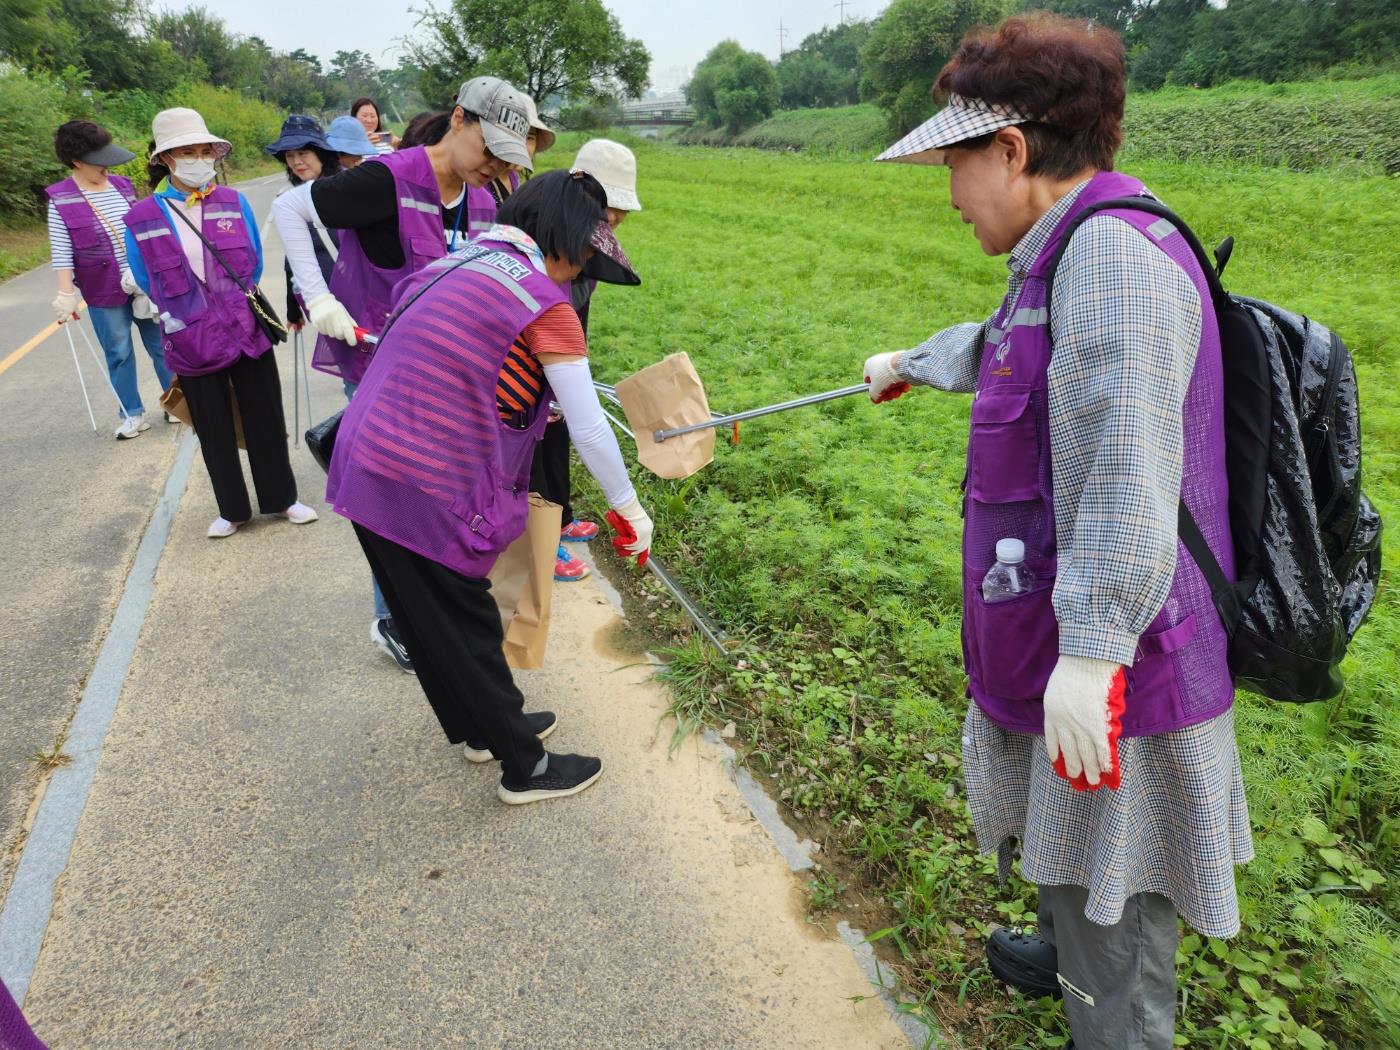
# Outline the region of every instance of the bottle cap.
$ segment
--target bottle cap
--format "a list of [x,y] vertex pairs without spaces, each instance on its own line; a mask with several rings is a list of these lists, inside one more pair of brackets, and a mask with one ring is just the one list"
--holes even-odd
[[1005,538],[998,541],[996,545],[996,555],[998,561],[1007,564],[1015,564],[1023,562],[1025,554],[1024,542],[1016,538]]

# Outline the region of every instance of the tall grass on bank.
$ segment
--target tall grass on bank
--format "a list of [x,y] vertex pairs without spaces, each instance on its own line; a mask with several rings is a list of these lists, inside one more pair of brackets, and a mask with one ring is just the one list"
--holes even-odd
[[[1329,79],[1292,83],[1233,82],[1212,89],[1172,88],[1128,95],[1124,125],[1127,157],[1166,158],[1236,165],[1277,165],[1296,170],[1352,169],[1358,174],[1400,174],[1400,73],[1348,79]],[[883,113],[870,104],[827,109],[784,111],[734,137],[720,129],[690,128],[674,138],[680,145],[745,146],[788,151],[808,151],[830,156],[873,157],[893,141]]]
[[[1062,1046],[1067,1042],[1058,1006],[1010,998],[985,975],[980,946],[989,924],[1033,916],[1033,890],[1018,881],[998,890],[989,859],[976,855],[959,780],[959,734],[966,705],[959,647],[959,486],[967,433],[967,398],[921,390],[885,407],[854,398],[746,424],[739,448],[724,444],[693,485],[643,480],[642,497],[657,518],[657,547],[732,634],[748,639],[732,661],[717,660],[698,643],[678,647],[673,685],[691,712],[706,707],[736,721],[751,764],[771,774],[786,808],[885,901],[893,918],[887,936],[930,1010],[969,1046]],[[736,410],[855,382],[868,353],[913,346],[945,324],[988,316],[1004,292],[1005,264],[983,256],[949,205],[944,171],[765,153],[637,145],[644,210],[620,234],[644,281],[640,289],[599,288],[590,319],[595,372],[613,381],[679,348],[690,352],[717,410]],[[1379,600],[1348,661],[1345,697],[1299,708],[1241,696],[1237,721],[1258,857],[1238,874],[1245,930],[1229,944],[1187,935],[1180,948],[1181,1044],[1198,1047],[1376,1047],[1400,1044],[1400,879],[1386,879],[1400,853],[1400,712],[1392,700],[1400,671],[1400,612],[1388,570]],[[1139,162],[1130,168],[1191,221],[1207,244],[1230,234],[1238,239],[1228,284],[1316,316],[1348,339],[1360,371],[1368,491],[1391,522],[1400,521],[1400,386],[1394,379],[1400,344],[1393,323],[1400,201],[1385,178]],[[570,141],[543,159],[566,163]],[[1398,555],[1393,529],[1385,542],[1390,566]]]

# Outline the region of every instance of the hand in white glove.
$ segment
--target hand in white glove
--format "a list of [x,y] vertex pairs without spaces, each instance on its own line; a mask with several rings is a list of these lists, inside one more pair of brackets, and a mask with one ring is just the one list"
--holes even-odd
[[80,301],[80,294],[75,290],[60,291],[52,304],[58,324],[62,324],[73,319]]
[[328,292],[313,298],[306,303],[307,313],[312,324],[318,332],[353,346],[357,343],[356,329],[357,325],[346,309],[334,295]]
[[910,389],[910,383],[898,375],[895,369],[899,355],[896,351],[874,355],[868,358],[864,367],[864,381],[869,384],[869,395],[873,403],[880,403],[898,398]]
[[138,319],[152,319],[155,315],[154,306],[149,297],[138,290],[132,299],[132,312],[134,317]]
[[1047,752],[1053,764],[1063,754],[1063,767],[1055,770],[1072,782],[1082,774],[1088,786],[1094,787],[1112,772],[1110,787],[1117,787],[1116,729],[1110,694],[1116,690],[1117,715],[1122,712],[1122,680],[1115,681],[1122,667],[1113,661],[1061,654],[1049,679],[1044,696],[1044,726]]
[[654,533],[654,523],[635,496],[626,503],[613,509],[608,516],[610,523],[620,534],[612,540],[615,547],[621,557],[639,555],[639,564],[645,564],[644,554],[649,551]]
[[124,293],[128,295],[136,295],[142,293],[131,269],[128,267],[123,269],[121,276],[121,288]]

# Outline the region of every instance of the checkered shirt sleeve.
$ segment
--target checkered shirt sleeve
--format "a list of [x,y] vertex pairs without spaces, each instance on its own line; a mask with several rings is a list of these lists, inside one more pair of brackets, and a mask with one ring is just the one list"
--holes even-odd
[[1176,568],[1178,508],[1181,489],[1183,405],[1194,367],[1202,323],[1199,295],[1183,271],[1135,228],[1107,214],[1089,219],[1069,242],[1056,279],[1051,312],[1054,350],[1049,369],[1049,424],[1059,566],[1054,598],[1062,653],[1132,664],[1138,639],[1165,603]]
[[900,353],[896,361],[896,373],[906,380],[948,391],[970,393],[976,389],[987,322],[957,324],[939,332],[918,347]]

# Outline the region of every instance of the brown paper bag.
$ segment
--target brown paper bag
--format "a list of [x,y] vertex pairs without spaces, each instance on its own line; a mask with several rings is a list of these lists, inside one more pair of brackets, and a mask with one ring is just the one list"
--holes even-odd
[[505,633],[504,650],[509,666],[515,669],[537,669],[543,666],[547,639],[554,574],[561,524],[562,507],[531,492],[526,530],[501,554],[489,575],[491,590],[501,614]]
[[639,462],[662,478],[678,479],[690,476],[711,462],[714,454],[715,431],[709,428],[656,443],[652,436],[655,431],[704,422],[712,418],[702,382],[686,353],[680,351],[618,382],[615,389],[636,439]]
[[[179,377],[172,377],[171,385],[160,398],[159,403],[163,410],[178,419],[197,433],[188,404],[182,389]],[[237,446],[246,450],[246,443],[236,395],[230,386],[229,396]]]

